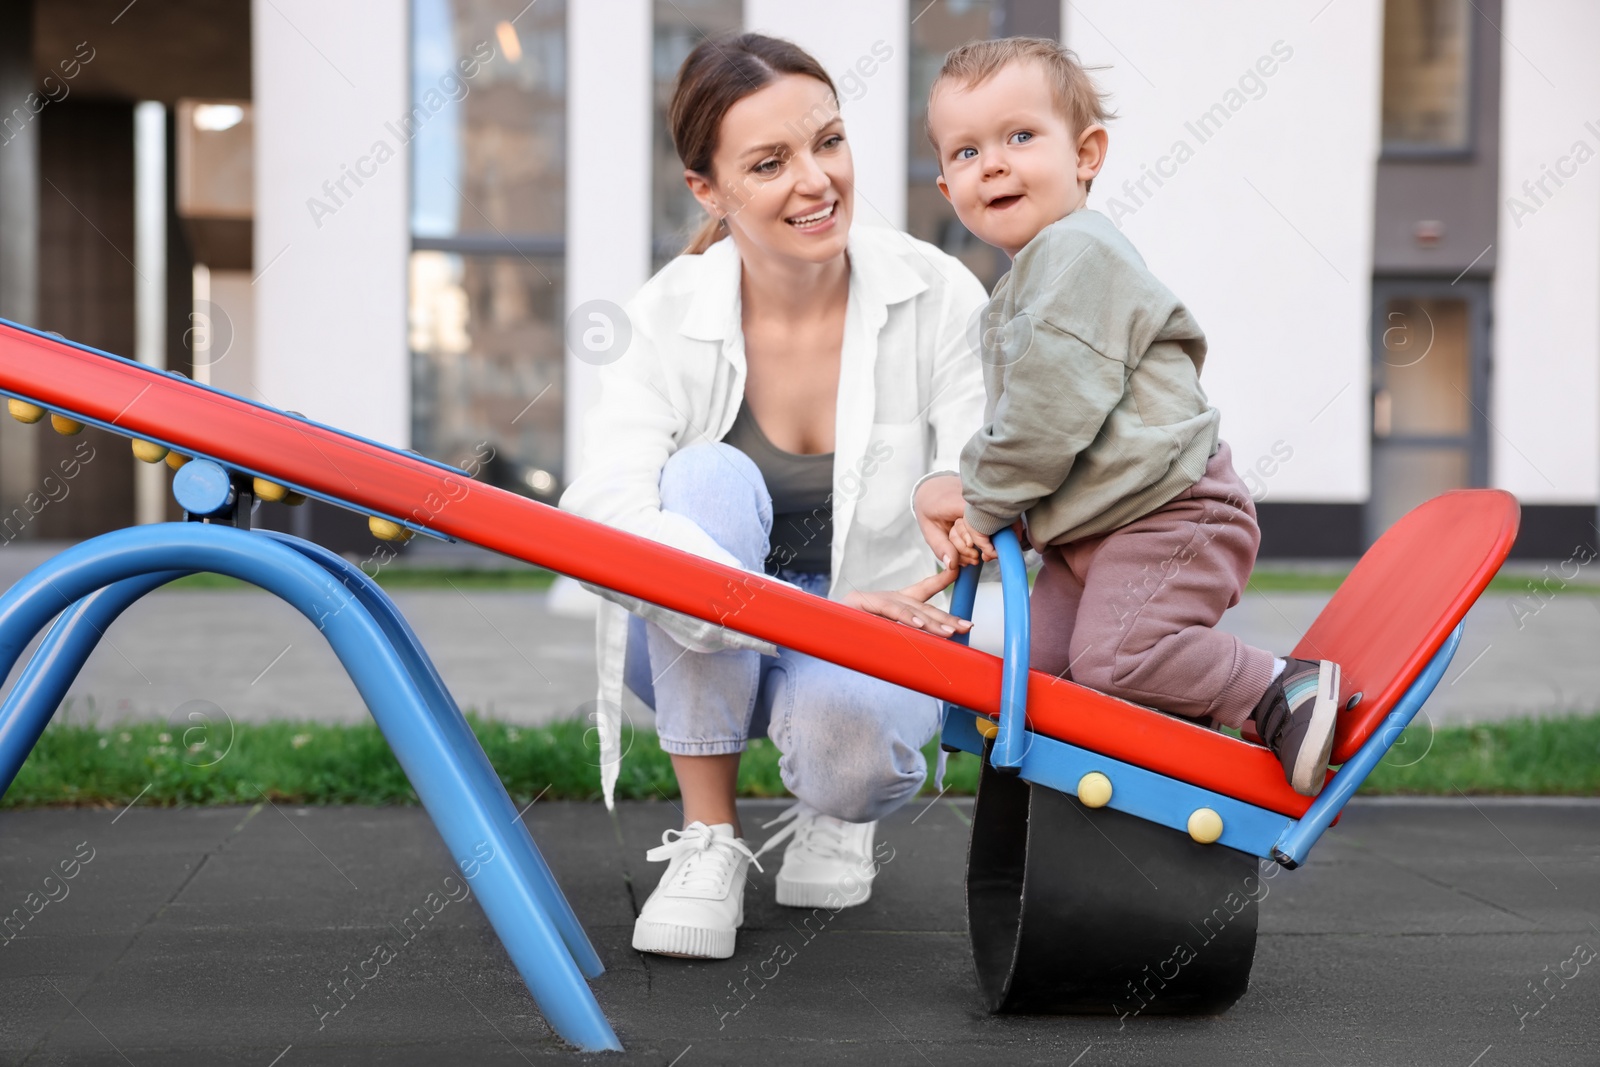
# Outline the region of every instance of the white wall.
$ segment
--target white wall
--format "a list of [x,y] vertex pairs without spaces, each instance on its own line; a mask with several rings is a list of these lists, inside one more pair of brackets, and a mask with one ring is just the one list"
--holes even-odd
[[[603,300],[622,307],[649,277],[651,230],[652,17],[650,0],[611,0],[607,4],[575,3],[567,8],[567,194],[566,316],[592,301]],[[597,364],[581,358],[569,343],[565,358],[565,479],[570,482],[580,468],[582,418],[597,397]]]
[[213,270],[209,272],[209,308],[204,310],[210,317],[211,337],[214,345],[225,345],[220,351],[214,348],[207,354],[209,364],[196,368],[196,378],[205,380],[217,387],[243,396],[252,396],[252,385],[257,376],[254,346],[257,333],[255,291],[259,286],[251,286],[252,274],[243,271]]
[[1495,310],[1491,451],[1493,484],[1513,492],[1525,503],[1591,503],[1600,488],[1600,433],[1600,313],[1600,67],[1594,62],[1594,43],[1600,40],[1600,8],[1588,0],[1506,0],[1501,30],[1515,46],[1502,48],[1502,125],[1498,267],[1494,290]]
[[[409,445],[409,361],[406,338],[406,264],[410,241],[408,210],[408,159],[405,147],[385,123],[398,123],[408,110],[408,23],[403,6],[388,0],[253,0],[252,50],[255,133],[255,396],[263,401],[399,447]],[[359,186],[345,177],[348,196],[322,188],[358,165],[372,174]],[[381,141],[393,155],[380,165],[372,155]],[[314,198],[331,210],[314,216],[307,202]]]
[[909,0],[808,0],[744,0],[745,30],[790,39],[814,55],[837,83],[856,174],[856,222],[901,227],[905,225],[909,70]]
[[[1294,454],[1264,481],[1268,501],[1361,502],[1369,495],[1369,321],[1375,169],[1380,140],[1381,0],[1221,0],[1203,5],[1165,0],[1130,5],[1112,0],[1072,0],[1062,6],[1065,39],[1087,65],[1110,65],[1095,75],[1120,117],[1112,122],[1108,160],[1090,195],[1089,207],[1112,214],[1155,272],[1190,308],[1206,332],[1210,348],[1201,383],[1222,414],[1221,428],[1241,475],[1282,441]],[[1192,124],[1217,103],[1227,109],[1227,119],[1197,132]],[[1138,188],[1131,185],[1159,166],[1171,175]],[[1251,71],[1262,85],[1239,84]],[[1179,141],[1192,153],[1179,164]]]

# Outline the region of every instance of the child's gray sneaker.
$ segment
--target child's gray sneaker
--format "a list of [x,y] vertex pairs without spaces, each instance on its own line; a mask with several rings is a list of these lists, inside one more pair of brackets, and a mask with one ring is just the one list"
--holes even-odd
[[1340,666],[1332,661],[1311,661],[1289,658],[1285,667],[1272,682],[1250,715],[1264,744],[1280,758],[1286,777],[1296,792],[1307,797],[1316,795],[1324,783],[1335,732],[1340,691]]

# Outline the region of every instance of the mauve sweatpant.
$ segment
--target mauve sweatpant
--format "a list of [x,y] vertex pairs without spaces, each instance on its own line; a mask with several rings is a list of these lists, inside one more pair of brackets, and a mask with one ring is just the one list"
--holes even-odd
[[1271,681],[1273,655],[1214,628],[1226,609],[1239,602],[1261,541],[1254,502],[1232,465],[1230,446],[1221,441],[1201,480],[1155,511],[1106,534],[1042,548],[1043,564],[1031,598],[1031,667],[1108,694],[1174,714],[1240,727]]

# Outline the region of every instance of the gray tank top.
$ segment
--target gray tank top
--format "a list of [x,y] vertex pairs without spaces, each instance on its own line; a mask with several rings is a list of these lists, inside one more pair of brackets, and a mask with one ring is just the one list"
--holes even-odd
[[830,573],[833,520],[831,498],[834,454],[797,454],[778,449],[766,437],[747,406],[741,403],[736,419],[723,441],[745,453],[760,470],[772,500],[773,520],[769,552],[764,568],[767,574],[775,574],[779,569],[826,574]]

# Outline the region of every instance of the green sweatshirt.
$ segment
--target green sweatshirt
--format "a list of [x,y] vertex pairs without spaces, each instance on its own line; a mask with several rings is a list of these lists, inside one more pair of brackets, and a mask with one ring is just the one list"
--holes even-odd
[[1111,531],[1149,513],[1199,481],[1218,444],[1219,411],[1209,405],[1198,380],[1207,348],[1201,328],[1179,300],[1149,272],[1138,252],[1104,214],[1081,208],[1043,230],[1016,255],[1011,270],[999,280],[987,309],[980,349],[987,397],[984,424],[962,449],[961,472],[968,525],[988,536],[1025,514],[1033,546],[1063,543]]

